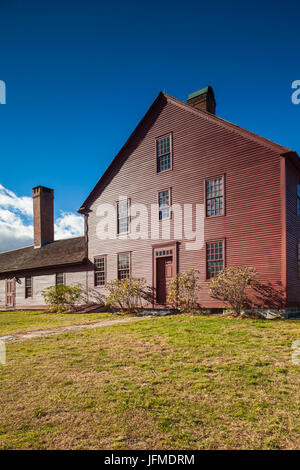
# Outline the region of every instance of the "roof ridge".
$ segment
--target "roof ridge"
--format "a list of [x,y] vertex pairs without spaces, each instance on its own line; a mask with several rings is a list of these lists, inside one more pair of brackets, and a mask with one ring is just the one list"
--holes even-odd
[[296,152],[244,128],[222,118],[214,114],[212,114],[206,111],[197,109],[186,103],[164,92],[160,91],[158,95],[137,125],[124,144],[113,159],[92,189],[78,211],[80,213],[85,213],[91,202],[96,192],[106,177],[110,175],[111,170],[118,160],[123,151],[124,151],[142,124],[158,102],[162,98],[168,102],[172,102],[194,114],[205,118],[211,122],[213,122],[222,127],[246,139],[251,140],[276,152],[280,155],[286,155],[287,153]]
[[80,237],[73,237],[59,240],[49,243],[38,249],[36,249],[32,246],[27,247],[0,253],[0,274],[8,272],[25,272],[28,270],[37,270],[47,268],[52,268],[58,266],[77,264],[85,262],[86,258],[86,251],[85,236]]
[[[27,249],[30,248],[34,248],[34,245],[30,245],[22,247],[13,249],[0,252],[0,256],[3,254],[14,252]],[[59,240],[54,240],[51,242],[49,242],[42,246],[46,246],[54,243],[68,240],[72,239],[80,239],[80,238],[84,239],[84,235],[81,236],[80,236],[58,239]]]
[[49,242],[52,243],[63,241],[73,239],[71,240],[75,239],[84,238],[84,235],[80,235],[82,236],[77,236],[65,238],[58,239],[53,241],[54,242]]
[[240,135],[246,138],[251,138],[257,142],[272,148],[274,150],[278,150],[282,154],[288,152],[293,152],[294,150],[277,143],[258,134],[223,118],[217,115],[210,113],[207,111],[201,110],[193,107],[187,103],[164,92],[161,93],[167,98],[165,99],[173,101],[177,104],[183,107],[189,111],[207,118],[211,121],[215,122],[225,128],[231,129]]
[[26,246],[22,247],[9,250],[8,250],[1,252],[0,253],[0,257],[3,254],[14,252],[30,248],[32,248],[35,246],[33,245],[28,245],[30,246]]

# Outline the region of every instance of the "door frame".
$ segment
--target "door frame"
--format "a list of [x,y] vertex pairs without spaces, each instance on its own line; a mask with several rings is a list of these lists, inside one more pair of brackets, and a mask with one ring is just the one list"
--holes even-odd
[[[8,307],[15,308],[16,304],[16,282],[15,278],[5,279],[5,303],[6,307]],[[11,305],[10,306],[7,302],[7,295],[8,288],[7,290],[8,284],[8,283],[12,283],[13,285],[13,304]]]
[[[178,270],[178,241],[173,241],[171,242],[166,242],[158,244],[152,245],[152,253],[153,261],[152,266],[153,266],[152,270],[153,288],[153,307],[160,304],[156,303],[157,270],[157,264],[156,260],[164,257],[168,257],[172,256],[172,260],[173,276],[176,277]],[[156,251],[163,251],[166,253],[156,256]],[[172,250],[172,254],[166,252]]]

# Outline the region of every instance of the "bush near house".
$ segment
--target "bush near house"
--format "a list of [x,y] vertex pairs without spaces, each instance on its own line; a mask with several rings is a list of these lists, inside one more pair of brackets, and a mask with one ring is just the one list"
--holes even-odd
[[231,308],[234,316],[240,316],[245,308],[249,306],[248,292],[248,288],[255,284],[255,280],[256,272],[255,268],[246,266],[232,266],[223,269],[218,275],[218,276],[211,281],[210,288],[210,295],[214,298],[221,300]]
[[189,270],[178,273],[170,282],[170,292],[167,300],[176,308],[183,312],[191,312],[197,309],[199,306],[197,302],[197,295],[199,288],[199,277],[200,271],[193,268],[189,269]]
[[42,295],[51,312],[61,313],[69,308],[74,308],[76,304],[80,303],[80,302],[84,297],[86,293],[84,288],[79,284],[74,285],[64,285],[52,286],[45,289],[41,292]]
[[105,304],[108,306],[121,309],[130,313],[135,311],[142,306],[142,302],[146,295],[146,280],[143,278],[126,278],[121,280],[118,279],[108,282],[106,286],[108,293]]

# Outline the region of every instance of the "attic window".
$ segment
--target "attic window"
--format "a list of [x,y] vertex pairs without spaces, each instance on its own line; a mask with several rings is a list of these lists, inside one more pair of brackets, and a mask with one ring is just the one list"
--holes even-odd
[[156,146],[157,168],[157,173],[158,173],[171,169],[172,156],[171,151],[171,140],[170,135],[163,137],[156,140]]

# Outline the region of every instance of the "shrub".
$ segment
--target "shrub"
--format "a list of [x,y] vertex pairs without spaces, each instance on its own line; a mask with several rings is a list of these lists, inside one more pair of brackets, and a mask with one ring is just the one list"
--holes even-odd
[[231,308],[234,315],[237,316],[241,315],[243,309],[249,305],[249,302],[247,294],[247,289],[251,286],[255,284],[254,278],[256,274],[255,268],[246,266],[233,266],[225,268],[219,273],[217,277],[212,280],[210,284],[210,295],[214,298],[224,301]]
[[143,278],[126,278],[121,280],[114,280],[107,283],[106,287],[108,291],[105,304],[112,307],[119,308],[122,310],[126,310],[130,313],[137,310],[138,308],[142,306],[142,301],[145,295],[146,284],[146,280]]
[[52,286],[45,289],[41,293],[47,305],[49,305],[51,311],[55,312],[60,313],[69,308],[74,308],[76,304],[80,303],[85,293],[84,288],[79,284],[74,285],[64,285]]
[[198,308],[197,297],[197,293],[199,289],[199,277],[200,271],[192,268],[187,271],[182,272],[177,274],[170,282],[170,292],[167,300],[176,308],[183,312],[186,311],[193,311]]

